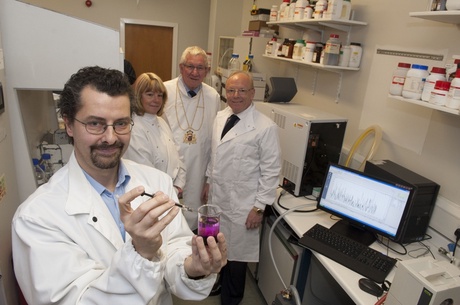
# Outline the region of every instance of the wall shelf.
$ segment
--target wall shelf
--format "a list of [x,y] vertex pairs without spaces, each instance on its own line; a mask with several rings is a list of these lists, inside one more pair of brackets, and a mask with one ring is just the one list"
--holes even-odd
[[396,96],[389,94],[388,96],[389,98],[401,101],[410,103],[424,107],[444,112],[456,115],[460,115],[460,110],[456,109],[449,108],[444,106],[435,105],[421,100],[410,99],[404,98],[400,96]]
[[332,72],[353,71],[359,71],[359,68],[336,66],[325,65],[317,63],[309,62],[305,62],[301,60],[295,60],[293,59],[274,56],[263,55],[263,57],[275,60],[279,60],[292,63],[306,65],[315,68],[323,70],[327,70]]
[[325,28],[331,28],[346,32],[349,32],[352,26],[364,26],[368,23],[359,21],[351,20],[343,20],[321,19],[307,19],[305,20],[295,20],[285,21],[267,22],[267,24],[277,25],[292,28],[297,28],[295,29],[302,28],[313,29],[319,31]]
[[432,11],[414,12],[410,12],[409,15],[410,17],[414,17],[428,20],[446,23],[456,24],[460,24],[460,13],[459,9],[454,11]]

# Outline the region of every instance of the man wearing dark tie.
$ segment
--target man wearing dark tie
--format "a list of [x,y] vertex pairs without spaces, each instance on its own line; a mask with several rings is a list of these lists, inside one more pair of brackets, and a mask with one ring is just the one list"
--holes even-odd
[[228,250],[228,264],[221,271],[219,280],[221,284],[221,305],[236,305],[241,302],[244,292],[247,262],[257,262],[259,258],[259,231],[263,218],[264,211],[267,205],[271,205],[275,200],[279,177],[281,157],[277,125],[270,119],[258,111],[252,101],[255,93],[251,74],[243,71],[237,71],[230,75],[226,83],[226,95],[228,107],[218,113],[213,128],[211,159],[206,172],[207,182],[204,192],[208,197],[208,203],[217,205],[222,209],[220,230],[227,236]]

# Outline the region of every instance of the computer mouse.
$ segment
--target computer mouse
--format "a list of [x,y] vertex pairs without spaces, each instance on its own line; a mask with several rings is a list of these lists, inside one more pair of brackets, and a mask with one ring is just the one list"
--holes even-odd
[[367,278],[361,278],[359,281],[359,288],[367,293],[368,293],[377,297],[378,297],[382,296],[384,291],[382,287],[375,282]]

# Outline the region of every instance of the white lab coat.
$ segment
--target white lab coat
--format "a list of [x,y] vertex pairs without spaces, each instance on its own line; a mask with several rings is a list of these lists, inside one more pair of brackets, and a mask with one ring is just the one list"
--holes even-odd
[[[171,128],[176,142],[180,147],[179,153],[184,159],[186,170],[186,182],[183,192],[183,203],[188,206],[197,209],[201,204],[201,195],[205,180],[205,174],[207,165],[210,159],[211,145],[212,127],[215,116],[220,109],[220,98],[216,90],[203,82],[200,92],[194,97],[189,97],[180,76],[164,83],[168,94],[168,100],[165,105],[163,117]],[[197,228],[197,213],[184,211],[184,214],[191,229],[193,230]],[[196,143],[192,144],[184,143],[184,135],[190,126],[196,136]]]
[[173,180],[173,184],[183,189],[186,181],[186,169],[183,160],[178,153],[179,147],[174,140],[172,132],[168,125],[163,118],[147,113],[142,116],[133,115],[133,119],[134,125],[131,134],[130,144],[124,155],[124,158],[143,164],[151,166],[160,170],[170,175]]
[[[124,242],[114,220],[100,196],[88,182],[73,153],[69,163],[53,175],[49,182],[38,189],[18,208],[12,223],[12,239],[14,266],[17,279],[28,303],[32,305],[49,304],[121,304],[153,304],[172,305],[171,292],[182,298],[196,300],[206,298],[215,280],[215,275],[196,281],[187,278],[183,266],[184,259],[191,253],[190,241],[192,234],[180,213],[162,232],[163,244],[160,258],[150,261],[143,258],[135,251],[128,233]],[[177,200],[171,181],[165,173],[124,159],[124,163],[131,176],[127,191],[142,184],[150,194],[160,190]],[[150,198],[143,196],[135,199],[131,204],[134,209],[142,202]]]
[[226,236],[228,253],[228,260],[233,261],[258,262],[259,256],[259,229],[247,230],[245,223],[250,210],[254,207],[265,209],[267,205],[272,205],[276,197],[280,168],[280,147],[277,126],[273,121],[255,109],[254,103],[249,108],[239,114],[240,120],[221,140],[221,133],[228,117],[234,112],[228,107],[218,113],[214,123],[211,160],[207,172],[208,181],[210,185],[210,203],[217,205],[222,209],[221,222],[221,231]]

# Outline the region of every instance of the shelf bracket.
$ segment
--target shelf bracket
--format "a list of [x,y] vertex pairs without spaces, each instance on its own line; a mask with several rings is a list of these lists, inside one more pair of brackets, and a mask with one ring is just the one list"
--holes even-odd
[[342,85],[343,72],[341,72],[339,73],[339,77],[338,81],[336,97],[335,102],[338,103],[340,98],[341,89]]
[[350,32],[351,28],[351,26],[345,25],[336,24],[332,23],[326,23],[320,22],[317,24],[321,25],[341,31],[346,32]]

